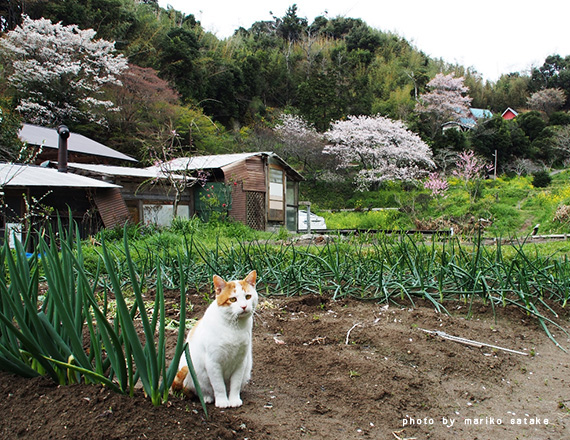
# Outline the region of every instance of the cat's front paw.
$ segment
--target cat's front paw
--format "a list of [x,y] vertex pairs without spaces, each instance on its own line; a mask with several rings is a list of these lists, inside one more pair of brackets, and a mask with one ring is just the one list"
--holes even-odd
[[231,402],[225,397],[222,398],[216,398],[215,401],[215,406],[219,408],[227,408],[231,406],[230,403]]
[[243,402],[242,401],[239,397],[230,397],[229,402],[229,406],[232,407],[239,407],[241,406]]
[[220,408],[224,408],[237,407],[241,406],[243,402],[242,401],[239,397],[233,397],[229,399],[226,398],[216,399],[215,404],[216,407]]

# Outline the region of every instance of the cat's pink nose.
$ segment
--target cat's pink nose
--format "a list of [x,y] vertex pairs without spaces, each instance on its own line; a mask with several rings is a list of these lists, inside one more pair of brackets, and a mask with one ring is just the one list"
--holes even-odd
[[246,310],[247,306],[246,304],[245,306],[241,306],[244,311]]

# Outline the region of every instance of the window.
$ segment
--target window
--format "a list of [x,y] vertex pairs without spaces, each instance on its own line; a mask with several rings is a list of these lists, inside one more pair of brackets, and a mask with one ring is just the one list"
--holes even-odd
[[270,165],[269,172],[269,211],[268,220],[273,221],[277,221],[284,222],[285,206],[285,180],[284,171],[281,169]]

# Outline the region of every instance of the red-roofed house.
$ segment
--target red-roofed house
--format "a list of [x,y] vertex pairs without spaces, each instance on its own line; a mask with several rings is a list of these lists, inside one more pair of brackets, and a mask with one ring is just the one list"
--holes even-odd
[[511,120],[518,116],[518,112],[509,107],[508,107],[501,115],[503,119],[507,120]]

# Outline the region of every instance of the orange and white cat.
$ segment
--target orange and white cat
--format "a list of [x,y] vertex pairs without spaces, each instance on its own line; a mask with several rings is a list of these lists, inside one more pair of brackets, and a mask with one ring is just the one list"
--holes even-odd
[[[225,281],[216,274],[213,278],[216,298],[209,306],[204,315],[191,330],[187,337],[191,358],[204,399],[208,403],[215,402],[215,406],[220,408],[237,407],[243,405],[240,395],[242,387],[250,380],[252,367],[252,336],[253,314],[258,302],[258,295],[256,289],[256,271],[251,271],[244,280]],[[177,375],[172,385],[172,390],[186,393],[195,392],[194,384],[188,369],[185,355],[183,354],[180,361]]]

